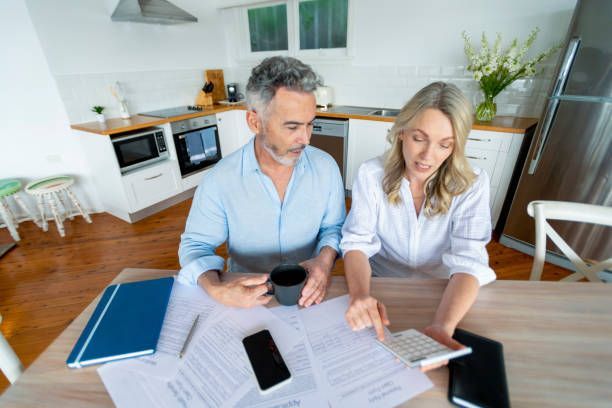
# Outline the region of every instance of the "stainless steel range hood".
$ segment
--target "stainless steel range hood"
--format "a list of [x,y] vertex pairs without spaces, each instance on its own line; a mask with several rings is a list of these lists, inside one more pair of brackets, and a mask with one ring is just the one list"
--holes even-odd
[[167,25],[194,22],[198,21],[196,17],[188,13],[182,9],[165,0],[120,0],[111,17],[112,21],[132,22]]

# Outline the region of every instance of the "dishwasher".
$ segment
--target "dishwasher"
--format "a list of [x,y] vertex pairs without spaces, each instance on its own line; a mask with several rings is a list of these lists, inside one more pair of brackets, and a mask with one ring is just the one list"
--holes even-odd
[[313,122],[313,129],[310,141],[310,145],[326,152],[332,156],[337,163],[343,180],[344,185],[346,181],[346,165],[347,157],[348,135],[349,124],[348,119],[342,119],[316,118]]

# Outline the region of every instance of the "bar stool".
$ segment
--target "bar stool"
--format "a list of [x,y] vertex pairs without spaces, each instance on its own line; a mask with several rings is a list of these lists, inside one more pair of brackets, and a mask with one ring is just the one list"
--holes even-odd
[[[41,227],[45,233],[48,229],[48,225],[45,213],[46,211],[45,204],[49,204],[54,219],[60,236],[64,237],[65,233],[63,221],[67,217],[72,220],[74,215],[67,206],[71,202],[80,214],[89,223],[93,223],[88,213],[84,211],[80,203],[72,191],[70,187],[74,183],[74,179],[69,176],[53,176],[29,182],[25,187],[25,191],[36,198],[38,209],[40,213],[42,223]],[[63,194],[66,201],[62,200],[61,195]],[[59,211],[61,205],[62,212]]]
[[22,199],[19,194],[23,184],[18,179],[2,179],[0,182],[0,216],[4,221],[11,236],[15,241],[19,241],[20,237],[17,231],[19,221],[17,219],[11,210],[9,205],[8,198],[12,198],[23,211],[39,226],[41,226],[32,212]]

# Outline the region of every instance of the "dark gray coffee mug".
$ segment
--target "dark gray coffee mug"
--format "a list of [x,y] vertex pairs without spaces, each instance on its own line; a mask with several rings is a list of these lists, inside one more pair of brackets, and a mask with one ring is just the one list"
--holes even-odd
[[268,279],[270,290],[266,293],[269,295],[274,295],[280,304],[289,306],[297,304],[306,281],[307,276],[307,272],[302,266],[295,264],[281,264],[273,269]]

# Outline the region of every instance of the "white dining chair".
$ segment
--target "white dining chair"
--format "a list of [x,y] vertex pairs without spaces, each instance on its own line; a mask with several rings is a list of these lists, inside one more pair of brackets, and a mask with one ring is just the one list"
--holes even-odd
[[[2,333],[0,331],[0,369],[4,374],[12,385],[19,377],[23,371],[24,368],[20,360]],[[0,324],[2,321],[2,316],[0,313]]]
[[535,247],[534,260],[529,280],[540,280],[545,260],[547,235],[575,267],[575,272],[562,280],[567,281],[577,281],[584,278],[594,282],[601,282],[598,272],[612,268],[612,257],[600,262],[585,262],[549,224],[547,220],[559,220],[612,226],[612,207],[608,207],[596,205],[571,202],[555,201],[533,201],[528,204],[527,213],[535,219]]

